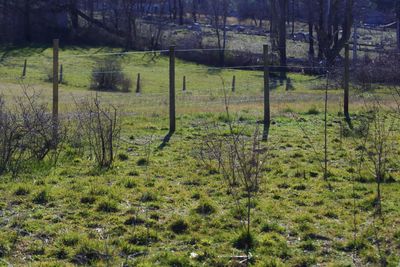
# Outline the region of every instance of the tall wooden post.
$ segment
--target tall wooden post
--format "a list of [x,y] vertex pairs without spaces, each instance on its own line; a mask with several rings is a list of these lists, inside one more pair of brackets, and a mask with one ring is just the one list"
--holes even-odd
[[183,76],[183,80],[182,91],[185,92],[186,92],[186,76]]
[[268,45],[264,45],[263,48],[264,73],[264,118],[263,125],[264,123],[263,137],[263,141],[267,141],[268,140],[270,124],[270,94],[269,73],[269,58],[268,54],[269,50]]
[[53,43],[53,104],[52,111],[53,133],[53,143],[54,147],[56,146],[58,137],[58,125],[59,93],[59,86],[58,88],[59,82],[59,40],[54,38]]
[[171,46],[169,50],[169,101],[169,108],[170,124],[170,128],[169,133],[174,133],[176,129],[176,120],[175,99],[175,47]]
[[23,68],[22,77],[23,78],[27,77],[26,76],[27,64],[27,59],[25,59]]
[[349,125],[351,128],[351,119],[349,113],[349,85],[350,79],[349,74],[350,68],[349,49],[349,44],[346,44],[345,47],[345,53],[344,72],[344,114],[346,121]]
[[136,92],[138,94],[142,93],[141,92],[141,75],[139,72],[137,76]]
[[235,92],[236,88],[236,76],[234,75],[232,79],[232,92]]
[[62,84],[63,80],[63,66],[64,65],[60,64],[60,68],[59,79],[59,84]]

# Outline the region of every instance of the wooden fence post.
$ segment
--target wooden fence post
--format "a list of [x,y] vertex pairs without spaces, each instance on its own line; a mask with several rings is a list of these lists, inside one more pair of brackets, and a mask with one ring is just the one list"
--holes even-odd
[[345,119],[349,126],[350,127],[352,127],[351,123],[351,119],[349,113],[349,85],[350,79],[349,75],[350,67],[349,50],[349,46],[348,42],[345,46],[345,53],[344,72],[344,113]]
[[59,84],[62,84],[63,80],[63,66],[64,65],[60,64],[60,69],[59,78],[60,76],[59,80]]
[[58,90],[59,74],[59,40],[54,38],[53,43],[53,103],[52,112],[53,134],[53,147],[55,148],[57,144],[58,138],[58,124],[59,94]]
[[232,92],[235,92],[236,88],[236,76],[234,75],[232,79]]
[[25,59],[23,68],[22,77],[23,78],[27,77],[26,76],[27,64],[27,59]]
[[137,76],[136,92],[138,94],[142,93],[141,92],[141,75],[139,72]]
[[186,76],[183,76],[183,84],[182,91],[185,92],[186,92]]
[[264,45],[263,48],[264,73],[264,120],[263,141],[267,141],[268,140],[270,124],[270,94],[269,73],[269,57],[268,52],[269,54],[269,49],[268,45]]
[[169,101],[169,108],[170,124],[170,128],[169,133],[171,134],[175,132],[176,128],[176,120],[175,99],[175,47],[171,46],[169,50]]

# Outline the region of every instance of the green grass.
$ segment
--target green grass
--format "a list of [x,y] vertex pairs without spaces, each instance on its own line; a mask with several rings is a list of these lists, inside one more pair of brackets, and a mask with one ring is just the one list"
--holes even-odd
[[[179,98],[177,130],[166,147],[159,148],[168,130],[167,106],[156,97],[137,96],[133,93],[102,93],[101,98],[114,103],[123,111],[122,136],[115,165],[110,170],[98,171],[88,155],[75,153],[71,147],[61,155],[56,167],[34,166],[16,177],[7,174],[0,177],[0,264],[43,266],[84,264],[91,265],[166,266],[228,266],[232,256],[244,255],[243,244],[249,237],[243,234],[241,210],[237,208],[227,190],[220,173],[199,163],[196,150],[206,122],[225,126],[227,122],[220,91],[213,99],[209,94],[204,98]],[[295,74],[293,78],[296,90],[286,93],[282,87],[272,93],[273,122],[270,134],[270,156],[263,174],[263,182],[252,212],[252,234],[251,241],[254,266],[347,266],[352,265],[353,252],[360,265],[379,265],[379,255],[375,241],[379,240],[389,266],[397,266],[400,260],[398,249],[400,245],[400,207],[397,202],[400,191],[399,153],[398,146],[394,148],[390,161],[392,182],[382,184],[384,221],[374,219],[375,184],[368,168],[362,170],[362,182],[358,180],[355,136],[340,136],[339,90],[331,92],[328,122],[330,190],[323,178],[320,162],[323,151],[323,114],[314,110],[323,111],[323,92],[306,86],[296,86],[295,82],[314,78]],[[155,94],[167,89],[167,58],[161,58],[156,62],[160,69],[143,59],[134,60],[137,55],[131,55],[132,65],[125,63],[126,69],[154,77],[144,90]],[[262,117],[261,100],[244,102],[233,102],[230,107],[236,121],[250,131]],[[61,85],[62,112],[70,110],[73,101],[69,94],[73,93],[74,97],[89,95],[85,78],[71,73],[67,85]],[[219,87],[219,74],[206,72],[206,67],[179,61],[178,68],[189,73],[201,69],[199,76],[193,79],[197,88]],[[5,82],[0,79],[0,87],[8,99],[18,94],[19,86],[14,82]],[[246,96],[262,96],[261,88],[251,87],[231,95],[232,99],[242,99]],[[44,99],[50,96],[50,85],[39,78],[33,82],[36,89],[43,90]],[[363,112],[362,101],[355,98],[351,105],[353,117]],[[89,70],[93,61],[76,62],[74,72]],[[64,49],[63,54],[92,53],[100,49],[70,49]],[[261,74],[257,72],[233,71],[240,77],[259,77],[262,86]],[[19,67],[0,66],[0,73],[18,73]],[[15,51],[18,55],[37,54],[39,48]],[[194,96],[204,94],[209,91],[192,89]],[[223,71],[221,75],[231,76],[232,71]],[[307,131],[307,135],[300,129],[299,124]],[[354,221],[358,227],[354,236]],[[69,64],[73,67],[74,60],[70,58]],[[43,50],[43,54],[49,55],[49,50]],[[153,139],[149,147],[145,143]],[[299,118],[293,119],[292,112]],[[148,161],[148,147],[151,152]]]

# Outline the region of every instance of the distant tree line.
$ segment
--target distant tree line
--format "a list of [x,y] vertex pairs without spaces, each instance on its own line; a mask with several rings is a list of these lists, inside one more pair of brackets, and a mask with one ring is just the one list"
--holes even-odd
[[[398,45],[400,50],[400,0],[12,0],[0,0],[0,43],[23,43],[46,42],[55,37],[63,38],[64,42],[85,43],[89,39],[108,41],[112,43],[114,39],[118,39],[128,49],[144,49],[144,44],[152,49],[160,47],[160,40],[163,32],[171,24],[183,25],[196,23],[206,19],[216,32],[217,46],[221,51],[220,60],[223,65],[227,36],[228,17],[236,17],[240,20],[250,20],[258,27],[267,27],[270,33],[272,49],[279,55],[280,65],[286,66],[286,42],[288,35],[295,33],[295,22],[300,20],[308,25],[307,36],[309,47],[308,52],[311,59],[333,64],[343,47],[349,40],[355,20],[362,22],[369,13],[378,10],[397,21],[397,35]],[[141,40],[140,27],[147,22],[149,26],[145,30],[147,37],[146,41]]]

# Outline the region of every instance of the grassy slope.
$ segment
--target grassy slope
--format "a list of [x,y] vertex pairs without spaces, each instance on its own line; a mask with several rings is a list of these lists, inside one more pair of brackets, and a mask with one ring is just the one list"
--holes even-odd
[[[186,73],[192,82],[186,95],[179,93],[178,110],[178,130],[164,150],[158,148],[167,130],[167,59],[161,58],[154,64],[136,55],[124,58],[125,68],[133,76],[140,71],[144,77],[144,93],[140,97],[132,93],[102,93],[104,99],[118,104],[129,115],[124,116],[122,140],[119,152],[128,156],[128,160],[118,160],[112,170],[102,172],[93,168],[93,162],[85,155],[76,154],[74,150],[67,147],[56,169],[41,163],[15,180],[5,175],[0,181],[0,267],[2,260],[18,265],[70,264],[82,262],[85,255],[89,265],[116,265],[126,261],[131,265],[153,266],[156,262],[163,266],[226,266],[230,261],[229,256],[243,254],[233,248],[232,244],[240,229],[240,221],[234,218],[237,212],[219,175],[198,164],[195,150],[203,123],[216,122],[225,126],[221,90],[209,91],[220,86],[220,76],[230,79],[234,72],[238,78],[238,91],[233,95],[231,108],[243,125],[251,129],[261,117],[261,73],[242,71],[209,72],[206,67],[178,61],[178,75]],[[367,169],[363,170],[363,180],[352,183],[352,179],[357,178],[355,151],[356,144],[352,138],[340,138],[338,110],[339,91],[332,91],[329,121],[331,192],[323,181],[319,161],[322,145],[323,116],[305,114],[314,105],[321,110],[322,96],[318,90],[308,90],[311,85],[318,87],[322,82],[300,82],[314,79],[306,76],[293,75],[296,91],[284,92],[281,88],[273,92],[274,125],[271,130],[272,157],[268,165],[261,194],[256,202],[253,225],[258,244],[253,253],[259,266],[271,266],[274,262],[290,266],[304,266],[316,264],[336,266],[352,265],[352,247],[358,248],[356,261],[378,265],[378,254],[375,242],[373,208],[374,186],[372,177]],[[399,261],[400,232],[399,183],[395,182],[383,186],[385,222],[376,221],[381,228],[378,235],[384,250],[390,255],[389,260],[394,267]],[[90,94],[87,90],[90,68],[94,63],[91,59],[63,59],[66,70],[72,69],[74,73],[66,73],[67,85],[62,85],[62,107],[65,112],[75,98]],[[44,82],[40,63],[28,71],[40,76],[29,81],[37,89],[42,89],[44,98],[50,96],[50,85]],[[5,76],[0,75],[0,90],[7,96],[16,95],[20,89],[15,81],[1,81]],[[179,218],[184,219],[190,227],[182,234],[174,234],[168,226]],[[195,208],[204,201],[215,208],[215,213],[205,216],[196,213]],[[19,62],[13,69],[8,65],[0,67],[1,74],[19,75],[21,66]],[[146,141],[152,138],[149,168],[141,164],[146,156]],[[76,53],[94,53],[97,49],[65,49],[61,56]],[[357,239],[353,242],[353,201],[355,197],[356,204]],[[392,157],[391,169],[399,170],[399,153]],[[290,106],[303,120],[294,121],[287,112]],[[313,150],[308,139],[299,127],[299,122],[304,126],[318,153]],[[361,103],[355,97],[353,110],[361,111]],[[246,102],[234,102],[246,96],[254,97]],[[192,252],[198,253],[197,259],[189,259]],[[19,54],[26,55],[29,51],[18,50]],[[393,172],[392,176],[398,180],[399,173]],[[50,50],[44,50],[43,55],[50,55]],[[37,198],[43,190],[45,197]],[[132,226],[132,218],[136,219],[136,225]],[[149,235],[151,242],[146,244]]]

